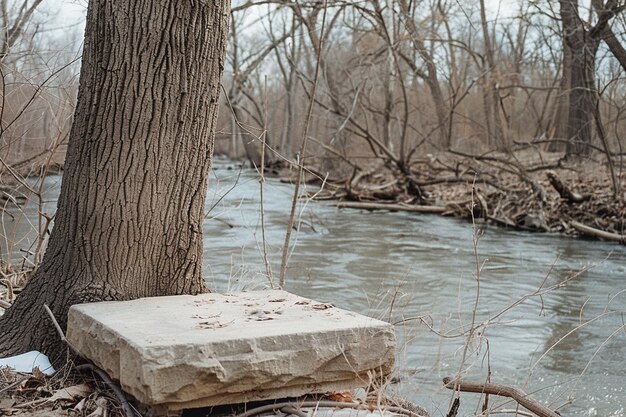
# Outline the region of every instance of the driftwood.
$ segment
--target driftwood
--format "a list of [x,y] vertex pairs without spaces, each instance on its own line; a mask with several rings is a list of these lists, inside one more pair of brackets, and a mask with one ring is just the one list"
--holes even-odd
[[341,201],[337,203],[337,208],[350,208],[354,209],[377,210],[402,211],[425,213],[441,214],[449,210],[445,207],[441,206],[428,206],[420,205],[398,204],[382,203],[366,202],[357,202]]
[[582,195],[574,192],[569,189],[561,180],[554,171],[548,171],[546,174],[550,183],[553,187],[559,194],[561,198],[573,203],[580,203],[588,200],[592,197],[589,195]]
[[626,245],[626,235],[622,235],[614,233],[608,232],[585,225],[576,221],[570,221],[570,225],[576,230],[582,234],[606,240],[618,242]]
[[478,383],[453,380],[447,377],[443,379],[444,386],[449,389],[468,392],[501,396],[511,398],[530,411],[540,417],[561,417],[560,414],[535,400],[531,399],[525,392],[517,388],[507,386],[498,384],[486,383]]

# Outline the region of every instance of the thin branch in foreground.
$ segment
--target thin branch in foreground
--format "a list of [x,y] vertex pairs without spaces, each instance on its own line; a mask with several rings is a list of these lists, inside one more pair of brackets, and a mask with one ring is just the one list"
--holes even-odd
[[[303,137],[299,154],[299,160],[298,179],[295,185],[285,238],[283,246],[281,264],[279,278],[279,288],[283,288],[285,283],[286,273],[291,235],[292,230],[295,218],[296,207],[303,175],[303,167],[309,128],[312,116],[321,64],[321,57],[318,57],[315,70],[313,84],[313,89],[311,93],[311,97],[304,127]],[[324,32],[326,23],[327,7],[327,0],[324,0],[324,12],[322,18],[322,23],[320,33],[318,49],[321,51],[322,45],[324,38]]]
[[381,407],[364,404],[348,402],[339,402],[328,400],[322,400],[320,401],[313,400],[309,401],[305,401],[283,402],[265,405],[254,408],[235,416],[236,417],[249,417],[276,410],[280,410],[286,407],[292,407],[296,409],[304,407],[309,407],[317,409],[318,407],[344,409],[346,408],[360,410],[377,411],[386,411],[406,415],[412,417],[431,417],[429,416],[415,413],[402,407],[388,406],[383,406]]
[[511,398],[530,411],[541,417],[562,417],[558,413],[554,411],[530,397],[523,391],[517,388],[507,386],[499,384],[467,382],[459,380],[454,380],[446,376],[443,381],[445,387],[452,390],[500,396]]
[[[77,370],[82,372],[88,370],[100,376],[107,386],[111,388],[120,402],[126,416],[127,417],[135,417],[136,415],[132,407],[126,398],[123,392],[111,379],[105,372],[94,365],[89,363],[87,363],[76,366]],[[59,334],[61,339],[76,355],[84,360],[84,358],[76,348],[69,342],[54,315],[46,303],[44,305],[44,309],[51,319],[55,328]]]

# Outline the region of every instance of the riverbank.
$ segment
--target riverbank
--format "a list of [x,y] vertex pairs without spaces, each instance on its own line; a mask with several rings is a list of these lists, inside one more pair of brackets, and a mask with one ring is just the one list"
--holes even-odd
[[[556,233],[574,237],[589,237],[626,244],[626,197],[623,186],[626,181],[626,174],[615,168],[613,174],[600,159],[568,160],[562,154],[545,152],[534,154],[528,152],[513,154],[491,153],[478,156],[454,152],[445,152],[418,161],[410,167],[411,175],[395,174],[380,163],[361,169],[355,169],[349,177],[334,179],[332,173],[325,182],[322,191],[309,194],[319,200],[336,200],[338,208],[434,213],[494,224],[502,227],[534,232]],[[321,175],[308,173],[307,181],[320,184]]]
[[[626,309],[623,278],[626,273],[626,252],[609,243],[569,239],[553,234],[519,232],[509,228],[487,226],[481,229],[478,251],[482,267],[478,321],[490,323],[486,333],[472,346],[483,346],[488,337],[493,381],[534,392],[533,397],[547,404],[562,403],[563,397],[576,399],[564,412],[571,416],[588,416],[590,408],[600,415],[619,414],[623,403],[625,370],[621,364],[626,353],[620,329],[623,325],[621,313]],[[336,201],[305,204],[299,212],[302,221],[288,271],[287,288],[295,293],[396,323],[404,341],[402,355],[398,356],[398,391],[406,398],[431,410],[449,410],[450,391],[442,387],[441,378],[455,374],[459,367],[459,353],[467,339],[457,334],[470,320],[475,304],[474,292],[476,263],[471,223],[453,217],[336,209]],[[268,256],[274,271],[278,269],[286,225],[285,218],[294,188],[269,175],[264,183],[265,199],[261,203],[258,171],[238,168],[236,161],[215,159],[205,210],[209,214],[204,225],[204,272],[209,287],[218,292],[260,287],[269,282],[259,247],[261,232],[259,209],[263,203]],[[14,223],[5,215],[5,228],[15,243],[6,257],[18,264],[37,235],[30,224],[36,224],[39,207],[31,202],[12,214],[25,225]],[[565,287],[507,310],[510,304],[536,291],[547,279],[548,285],[556,284],[582,268],[587,270]],[[61,178],[48,177],[46,184],[46,211],[53,214]],[[472,355],[466,364],[469,379],[485,380],[483,356]],[[471,415],[479,399],[471,397],[462,402],[459,415]],[[508,311],[503,319],[491,323],[490,317],[503,309]],[[423,316],[437,333],[416,320]]]

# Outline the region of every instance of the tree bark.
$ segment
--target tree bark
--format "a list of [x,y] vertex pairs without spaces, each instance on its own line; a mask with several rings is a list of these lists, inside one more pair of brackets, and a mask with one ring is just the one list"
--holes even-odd
[[[563,38],[562,47],[562,59],[561,78],[559,84],[559,94],[555,97],[554,108],[554,114],[548,134],[548,138],[565,139],[567,136],[567,127],[569,107],[569,100],[571,68],[571,51]],[[554,152],[559,152],[565,150],[561,142],[556,141],[549,143],[548,150]]]
[[488,138],[487,143],[496,148],[502,150],[506,148],[504,131],[500,115],[500,97],[497,88],[496,62],[487,20],[486,15],[486,9],[484,0],[480,0],[481,27],[483,36],[484,48],[484,53],[487,66],[487,72],[483,84],[484,89],[483,94],[485,118]]
[[[591,153],[592,129],[595,98],[597,93],[595,85],[595,60],[600,41],[608,33],[610,20],[618,13],[622,11],[616,0],[610,0],[605,4],[594,0],[594,8],[597,14],[597,23],[589,29],[585,28],[583,21],[578,14],[578,0],[560,0],[560,13],[563,24],[564,39],[571,52],[571,60],[569,69],[570,85],[567,137],[569,141],[566,147],[566,154],[571,155],[587,155]],[[611,50],[619,56],[619,52],[615,44],[608,35],[608,43],[613,43]],[[569,71],[565,67],[563,71]]]
[[75,303],[106,300],[124,300],[143,297],[202,292],[206,290],[201,271],[203,209],[212,154],[219,92],[229,19],[229,0],[207,1],[100,0],[89,2],[78,100],[68,148],[55,225],[42,263],[14,304],[0,320],[0,354],[10,354],[35,349],[49,353],[54,361],[63,348],[53,326],[44,313],[43,304],[48,304],[63,328],[66,324],[68,308]]

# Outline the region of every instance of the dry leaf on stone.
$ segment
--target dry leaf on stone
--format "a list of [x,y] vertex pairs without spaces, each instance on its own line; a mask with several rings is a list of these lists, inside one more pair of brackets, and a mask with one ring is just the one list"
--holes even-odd
[[202,321],[204,322],[199,322],[195,327],[195,328],[204,329],[216,329],[225,327],[232,323],[234,321],[226,322],[228,323],[224,323],[217,321]]
[[308,300],[300,300],[302,301],[298,301],[294,304],[297,305],[306,305],[310,304],[310,301]]
[[312,305],[312,308],[316,310],[324,310],[329,309],[334,307],[332,304],[328,303],[318,303],[320,304],[316,304]]
[[205,304],[210,304],[214,302],[214,300],[210,299],[205,299],[201,300],[194,300],[193,303],[194,305],[199,307],[200,306],[207,305]]
[[274,298],[276,299],[271,299],[267,301],[273,303],[280,302],[284,302],[288,300],[285,298]]
[[221,313],[217,313],[219,314],[209,315],[205,315],[195,314],[191,317],[194,318],[205,320],[221,317]]

